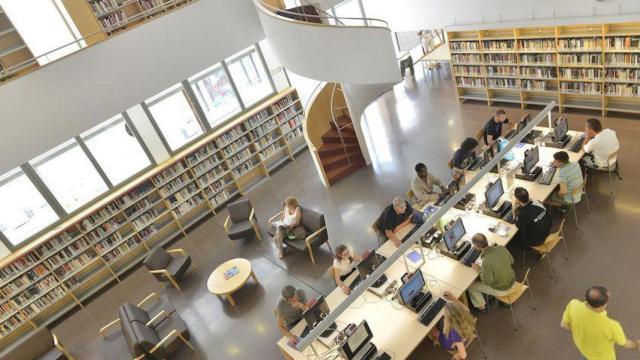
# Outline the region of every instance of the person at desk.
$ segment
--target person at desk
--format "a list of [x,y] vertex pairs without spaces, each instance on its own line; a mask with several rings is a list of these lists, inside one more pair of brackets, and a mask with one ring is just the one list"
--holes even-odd
[[580,202],[582,194],[580,193],[574,194],[575,189],[581,186],[584,181],[581,168],[578,163],[574,163],[570,162],[568,153],[564,151],[560,151],[553,154],[554,160],[553,165],[557,168],[559,184],[559,189],[550,196],[549,204],[554,205],[566,206],[566,205]]
[[445,290],[444,297],[448,301],[444,308],[444,312],[443,317],[434,328],[431,333],[432,338],[437,339],[441,347],[448,351],[454,351],[453,360],[460,360],[467,359],[467,353],[465,343],[466,340],[476,336],[475,327],[475,319],[470,312],[467,306],[463,303],[450,292]]
[[628,340],[620,323],[608,317],[606,309],[610,298],[610,292],[603,286],[593,286],[586,291],[586,302],[582,302],[576,299],[571,300],[566,307],[560,325],[564,329],[571,332],[574,343],[584,359],[616,360],[615,344],[631,350],[640,348],[640,340]]
[[461,145],[459,149],[454,152],[452,160],[452,170],[454,178],[457,178],[466,168],[470,162],[475,152],[475,150],[479,145],[477,140],[469,137],[464,140]]
[[[586,120],[585,136],[583,146],[584,151],[589,155],[584,157],[584,164],[586,167],[598,170],[601,169],[607,169],[609,166],[609,156],[618,150],[620,145],[615,131],[610,129],[603,129],[601,122],[597,119],[591,118]],[[615,164],[617,159],[612,159],[612,164]]]
[[506,116],[505,110],[500,109],[496,111],[494,116],[485,124],[483,132],[484,141],[487,146],[493,145],[502,134],[503,128],[503,124],[510,123]]
[[382,234],[379,234],[380,245],[382,245],[382,235],[389,239],[398,247],[401,245],[402,241],[396,235],[401,229],[407,226],[411,223],[418,224],[424,223],[423,214],[413,210],[413,209],[408,202],[399,197],[394,197],[392,204],[386,207],[378,219],[377,224],[379,229]]
[[543,204],[536,200],[531,200],[528,191],[524,188],[518,186],[515,190],[515,212],[516,210],[518,232],[514,242],[515,246],[524,249],[543,244],[550,233],[552,225],[551,218]]
[[302,319],[302,315],[305,310],[307,310],[307,298],[305,292],[290,285],[286,285],[282,290],[282,296],[277,305],[276,311],[278,320],[278,325],[283,335],[291,339],[294,344],[298,342],[300,339],[289,331]]
[[417,200],[416,205],[421,208],[431,202],[437,201],[440,193],[434,188],[438,187],[443,193],[446,189],[441,180],[428,172],[427,166],[423,163],[418,163],[415,167],[416,175],[411,184],[412,191]]
[[473,283],[468,290],[471,301],[475,308],[482,311],[486,308],[486,302],[482,294],[497,296],[503,296],[507,294],[515,282],[515,273],[512,267],[514,260],[509,251],[503,246],[489,246],[488,241],[485,235],[481,233],[477,233],[472,238],[472,243],[475,248],[482,252],[482,267],[476,263],[472,264],[472,268],[479,272],[480,280]]
[[334,262],[333,260],[334,278],[335,282],[347,295],[351,293],[351,291],[348,285],[344,284],[344,282],[356,269],[356,265],[362,259],[358,256],[353,254],[353,251],[348,246],[341,244],[336,248]]
[[284,256],[284,246],[283,248],[284,237],[293,237],[296,239],[303,239],[306,234],[306,230],[301,224],[301,210],[297,200],[295,197],[289,196],[284,199],[284,208],[282,213],[282,217],[276,229],[274,240],[279,252],[278,256],[281,260]]

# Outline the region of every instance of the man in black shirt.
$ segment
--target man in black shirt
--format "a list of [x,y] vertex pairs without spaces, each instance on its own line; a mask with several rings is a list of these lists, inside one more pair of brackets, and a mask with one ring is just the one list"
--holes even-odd
[[458,178],[455,176],[465,170],[468,165],[472,162],[475,156],[475,150],[478,146],[478,142],[473,138],[466,138],[462,143],[459,149],[454,152],[452,160],[452,167],[454,178]]
[[[382,234],[380,234],[394,242],[394,243],[398,248],[402,241],[395,234],[410,223],[419,224],[424,223],[423,214],[414,210],[409,204],[408,202],[399,197],[395,197],[392,204],[386,207],[377,221],[378,228]],[[378,240],[383,240],[380,236]]]
[[552,225],[551,218],[543,204],[538,201],[531,201],[527,190],[518,186],[515,190],[518,233],[513,244],[524,249],[544,243],[551,230]]
[[502,135],[503,125],[510,122],[506,117],[505,110],[500,109],[496,111],[494,116],[485,124],[484,129],[484,141],[487,146],[491,146]]

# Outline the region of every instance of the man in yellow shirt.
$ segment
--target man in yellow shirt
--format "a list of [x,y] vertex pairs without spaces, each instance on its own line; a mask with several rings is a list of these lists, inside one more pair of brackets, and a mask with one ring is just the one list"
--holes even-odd
[[607,289],[601,286],[593,286],[586,292],[586,302],[582,302],[576,299],[571,300],[565,309],[561,323],[561,327],[571,332],[574,343],[585,360],[616,360],[616,355],[614,344],[630,349],[640,349],[640,340],[628,340],[625,335],[620,323],[608,317],[606,310],[610,295]]

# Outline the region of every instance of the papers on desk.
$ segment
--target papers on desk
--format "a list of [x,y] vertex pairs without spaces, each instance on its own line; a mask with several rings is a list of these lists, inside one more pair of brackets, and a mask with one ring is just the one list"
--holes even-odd
[[421,261],[422,257],[416,250],[413,250],[407,254],[407,258],[412,262],[415,263],[419,263],[417,262]]
[[500,222],[497,222],[494,228],[496,230],[494,231],[496,235],[503,237],[507,237],[509,229],[508,225],[504,223]]

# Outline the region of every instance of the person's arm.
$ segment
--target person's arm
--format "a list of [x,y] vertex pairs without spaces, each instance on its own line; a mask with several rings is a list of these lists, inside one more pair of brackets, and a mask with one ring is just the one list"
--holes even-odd
[[396,227],[393,232],[396,233],[406,226],[411,223],[411,220],[412,216],[409,216],[409,217]]
[[567,305],[564,311],[560,325],[561,328],[570,332],[571,332],[571,325],[570,320],[571,322],[570,316],[570,312],[569,310],[573,301],[568,304]]
[[453,295],[450,291],[446,290],[447,291],[444,291],[443,295],[445,298],[447,300],[453,303],[456,303],[468,310],[468,306],[459,299]]
[[299,340],[297,336],[291,333],[287,328],[283,318],[279,315],[278,316],[278,326],[282,334],[282,335],[294,340],[294,344],[295,343]]
[[420,201],[425,201],[427,202],[431,200],[431,194],[429,194],[423,191],[422,190],[420,186],[416,181],[412,181],[411,188],[413,192],[415,197]]
[[628,341],[624,344],[624,348],[629,350],[640,349],[640,340],[626,340]]
[[466,348],[464,344],[464,342],[458,342],[454,343],[454,345],[455,350],[456,348],[456,353],[453,355],[452,360],[462,360],[467,359],[467,355]]
[[299,225],[301,220],[301,212],[300,207],[297,207],[294,213],[294,223],[289,226],[291,227],[295,227]]
[[491,267],[486,265],[484,261],[483,260],[483,265],[478,269],[479,273],[480,279],[482,283],[488,286],[492,287],[495,281],[495,277]]
[[561,181],[559,184],[559,189],[558,194],[561,195],[566,195],[568,192],[568,186],[566,181]]
[[337,285],[343,290],[345,294],[349,295],[351,291],[350,288],[339,278],[341,277],[335,266],[334,267],[335,271],[334,272],[334,278]]
[[401,244],[401,241],[395,234],[392,230],[385,230],[385,234],[388,239],[391,240],[398,248]]

